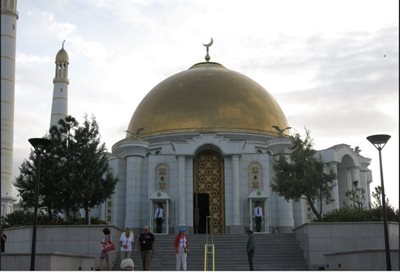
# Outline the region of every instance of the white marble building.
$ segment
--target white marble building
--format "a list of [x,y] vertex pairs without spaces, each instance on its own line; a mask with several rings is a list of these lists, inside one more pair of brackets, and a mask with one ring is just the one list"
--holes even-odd
[[[137,108],[131,119],[125,138],[113,145],[110,163],[119,179],[115,193],[100,210],[101,217],[120,227],[127,226],[138,229],[147,224],[155,231],[154,210],[160,202],[166,211],[163,227],[163,233],[174,233],[179,226],[186,226],[193,233],[205,233],[207,228],[207,218],[211,218],[214,233],[242,233],[248,229],[254,229],[252,211],[257,201],[262,205],[264,216],[261,232],[287,232],[309,220],[312,215],[304,201],[287,201],[272,191],[270,186],[274,176],[272,164],[275,156],[290,149],[289,130],[279,133],[273,126],[286,129],[288,125],[285,115],[275,100],[264,88],[248,77],[228,69],[217,63],[206,61],[193,66],[164,80],[151,90]],[[325,212],[350,203],[344,193],[354,186],[360,186],[367,191],[365,204],[369,204],[369,185],[372,180],[368,167],[370,160],[359,155],[359,151],[342,144],[318,152],[323,161],[337,173],[337,185],[332,192],[336,202],[324,207]]]
[[17,4],[17,0],[1,0],[1,215],[4,215],[13,212],[13,203],[17,200],[13,193],[12,169],[13,153],[14,125],[14,113],[15,81],[16,38],[17,20],[18,19]]
[[[160,202],[164,207],[166,216],[163,226],[163,233],[175,232],[179,226],[186,226],[193,233],[204,233],[208,225],[207,218],[211,218],[214,233],[242,233],[248,229],[254,229],[251,210],[258,201],[265,211],[261,232],[285,232],[306,222],[312,216],[305,202],[288,202],[270,190],[274,175],[272,163],[276,155],[290,150],[289,130],[278,133],[274,126],[283,129],[289,127],[284,113],[274,98],[260,85],[246,76],[228,69],[218,63],[210,62],[207,49],[206,62],[199,63],[164,80],[151,90],[135,111],[128,127],[126,137],[114,145],[110,157],[110,164],[119,179],[115,193],[107,202],[92,213],[119,227],[129,226],[138,229],[147,223],[154,229],[154,210]],[[16,0],[1,0],[1,117],[1,215],[11,212],[16,198],[12,194],[12,161],[13,147],[16,23],[18,17]],[[370,159],[362,157],[357,149],[341,144],[318,152],[325,163],[337,173],[337,185],[333,191],[334,203],[324,207],[325,212],[350,203],[344,193],[355,186],[363,187],[366,192],[365,206],[369,204],[371,173],[368,167]],[[57,54],[50,125],[54,125],[68,113],[68,73],[69,57],[63,47]]]

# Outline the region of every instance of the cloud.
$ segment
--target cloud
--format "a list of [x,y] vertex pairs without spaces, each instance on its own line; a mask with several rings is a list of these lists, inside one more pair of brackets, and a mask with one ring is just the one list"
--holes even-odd
[[30,54],[26,54],[21,52],[16,52],[16,61],[17,65],[29,66],[38,65],[45,63],[50,63],[51,61],[51,59],[49,57],[45,56],[39,56]]
[[65,39],[66,38],[76,30],[76,25],[66,22],[60,22],[55,19],[57,17],[53,14],[45,11],[42,11],[40,15],[41,15],[42,21],[42,25],[53,32],[57,34],[57,37],[61,39]]

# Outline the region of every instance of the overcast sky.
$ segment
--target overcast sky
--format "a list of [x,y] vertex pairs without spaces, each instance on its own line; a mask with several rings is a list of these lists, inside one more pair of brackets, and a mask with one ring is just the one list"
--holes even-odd
[[284,0],[267,1],[199,0],[56,0],[18,0],[18,10],[14,142],[14,176],[18,176],[18,167],[31,150],[27,138],[44,136],[49,128],[56,55],[65,39],[65,48],[69,55],[69,113],[82,122],[84,115],[94,115],[99,123],[102,140],[110,151],[113,144],[124,137],[131,117],[143,97],[156,85],[167,77],[184,70],[196,63],[204,61],[205,48],[202,44],[214,39],[210,52],[211,60],[222,64],[227,68],[246,75],[259,83],[278,101],[294,132],[304,133],[304,127],[310,130],[317,150],[344,143],[361,149],[361,155],[372,159],[370,167],[374,174],[371,189],[380,184],[378,152],[365,138],[373,134],[389,134],[393,136],[382,151],[385,188],[391,204],[398,207],[399,197],[399,19],[398,0],[294,1]]

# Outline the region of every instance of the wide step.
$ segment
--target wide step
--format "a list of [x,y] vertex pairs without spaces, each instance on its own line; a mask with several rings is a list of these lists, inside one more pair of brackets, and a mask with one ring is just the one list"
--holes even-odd
[[[254,270],[308,270],[308,267],[303,256],[303,253],[296,240],[293,234],[254,234],[255,242]],[[215,247],[215,269],[219,271],[238,271],[249,270],[246,250],[247,238],[247,234],[221,234],[219,235],[214,235],[213,240]],[[151,262],[150,269],[156,271],[174,271],[176,262],[174,244],[175,235],[156,235],[156,241],[154,245],[155,251]],[[203,234],[189,234],[188,239],[189,243],[188,270],[195,271],[200,271],[204,270],[204,246],[206,242],[206,236]],[[139,252],[135,251],[133,257],[136,272],[142,270],[142,263]],[[121,260],[117,254],[117,258],[114,263],[113,270],[120,270],[119,264]],[[211,259],[210,257],[208,270],[211,270]],[[209,236],[209,244],[212,240]]]

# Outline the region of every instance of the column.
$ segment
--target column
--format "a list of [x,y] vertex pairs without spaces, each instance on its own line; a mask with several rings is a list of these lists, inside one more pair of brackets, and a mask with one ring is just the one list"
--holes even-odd
[[125,209],[125,226],[141,228],[141,220],[142,220],[140,211],[141,209],[140,204],[143,199],[141,196],[141,192],[142,166],[142,157],[136,156],[127,156],[127,161],[126,168],[127,166],[126,177],[126,185],[125,192],[126,196]]
[[334,200],[335,201],[331,203],[332,207],[332,209],[339,209],[339,188],[338,179],[337,162],[332,162],[328,163],[328,171],[331,169],[335,174],[336,175],[335,184],[332,189],[332,196]]
[[233,183],[233,196],[232,201],[233,199],[232,207],[233,221],[233,225],[240,225],[240,194],[239,196],[240,188],[240,181],[239,177],[240,173],[239,168],[239,155],[232,155]]
[[367,181],[367,172],[364,168],[363,170],[360,170],[360,188],[364,189],[364,196],[363,207],[368,207],[370,202],[370,197],[369,187]]
[[178,225],[181,226],[186,226],[186,220],[185,216],[186,206],[186,193],[185,172],[185,156],[180,155],[179,157],[178,155]]
[[351,176],[352,186],[353,188],[354,184],[355,183],[352,183],[357,181],[357,186],[360,187],[360,171],[359,167],[355,166],[351,168]]

